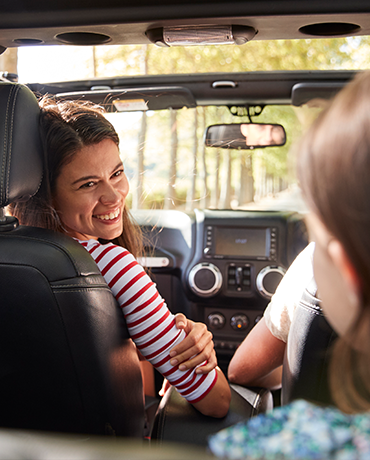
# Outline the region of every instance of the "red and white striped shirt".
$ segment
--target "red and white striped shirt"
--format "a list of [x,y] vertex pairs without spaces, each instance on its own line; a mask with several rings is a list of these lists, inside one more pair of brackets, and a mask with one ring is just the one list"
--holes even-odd
[[151,279],[129,251],[111,243],[102,245],[98,240],[79,241],[92,256],[123,311],[130,335],[138,348],[143,355],[190,403],[194,403],[205,397],[214,385],[217,379],[217,373],[214,369],[209,373],[204,375],[195,373],[195,369],[181,371],[170,364],[169,350],[185,338],[185,331],[176,329],[174,315],[170,312]]

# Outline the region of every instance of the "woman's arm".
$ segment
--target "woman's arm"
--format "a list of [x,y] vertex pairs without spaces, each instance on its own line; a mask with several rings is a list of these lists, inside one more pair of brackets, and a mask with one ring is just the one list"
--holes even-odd
[[[207,360],[207,365],[200,366],[194,371],[198,374],[205,374],[214,369],[217,365],[217,360],[212,339],[213,337],[211,332],[209,332],[205,324],[194,322],[188,319],[182,314],[175,315],[177,329],[183,328],[188,335],[183,341],[171,350],[170,356],[176,356],[176,358],[172,358],[170,362],[173,366],[177,365],[183,371],[190,369]],[[207,395],[203,397],[200,401],[193,403],[194,407],[205,415],[216,417],[222,417],[226,415],[229,408],[231,397],[231,393],[229,385],[222,371],[217,367],[217,380]],[[169,387],[168,381],[165,381],[160,394],[163,396]]]
[[[175,316],[176,325],[177,329],[183,329],[186,334],[186,338],[180,343],[171,349],[169,354],[172,359],[170,362],[172,366],[178,366],[180,370],[185,371],[192,368],[200,366],[194,371],[198,374],[206,374],[208,373],[217,366],[217,361],[216,354],[214,350],[213,336],[204,323],[194,322],[185,317],[186,316],[180,313]],[[205,362],[205,365],[199,366],[199,365]]]
[[236,351],[229,365],[228,372],[228,377],[230,382],[246,386],[260,386],[265,388],[274,389],[281,386],[281,367],[285,353],[286,343],[274,336],[267,327],[263,317],[253,328]]
[[[177,330],[174,315],[170,312],[157,290],[155,285],[142,268],[128,251],[111,243],[103,245],[96,241],[90,241],[81,243],[91,254],[121,307],[126,319],[126,323],[131,337],[144,357],[151,362],[156,369],[176,387],[179,393],[202,412],[207,415],[224,416],[228,410],[230,398],[230,391],[225,378],[219,370],[213,370],[206,374],[197,374],[194,368],[183,372],[176,366],[171,365],[169,352],[186,338],[184,330]],[[215,405],[219,406],[221,410],[213,410]],[[197,404],[207,398],[206,403]]]
[[199,401],[193,404],[195,408],[205,415],[220,418],[225,416],[228,412],[230,404],[231,398],[231,391],[228,383],[222,371],[217,366],[216,370],[217,374],[217,380],[215,384],[208,394]]

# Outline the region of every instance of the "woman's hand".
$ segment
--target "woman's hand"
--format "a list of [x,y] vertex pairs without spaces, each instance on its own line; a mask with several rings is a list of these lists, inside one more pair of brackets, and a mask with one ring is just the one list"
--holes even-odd
[[182,314],[180,313],[175,316],[176,326],[178,329],[182,329],[186,332],[187,336],[182,342],[174,347],[170,352],[171,359],[170,363],[174,366],[178,365],[179,369],[183,371],[196,367],[207,360],[206,364],[197,368],[195,372],[198,374],[204,374],[208,373],[217,366],[217,360],[212,339],[213,337],[212,333],[208,330],[205,324],[191,321]]

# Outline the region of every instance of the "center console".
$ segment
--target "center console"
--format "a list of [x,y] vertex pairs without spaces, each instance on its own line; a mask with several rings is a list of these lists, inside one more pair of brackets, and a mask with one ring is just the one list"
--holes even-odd
[[302,216],[292,212],[217,210],[196,210],[191,213],[176,211],[154,210],[150,212],[144,210],[135,212],[135,217],[145,233],[146,239],[151,243],[146,256],[141,262],[148,269],[162,296],[173,313],[182,312],[191,320],[204,322],[212,332],[219,363],[225,372],[231,356],[250,330],[261,318],[263,313],[285,272],[296,256],[307,244],[306,230]]
[[301,232],[297,232],[297,221],[293,218],[292,213],[272,212],[196,211],[196,242],[194,254],[185,276],[191,302],[192,316],[198,320],[206,323],[213,334],[215,346],[219,361],[223,359],[228,362],[230,357],[252,327],[261,319],[263,312],[290,264],[292,262],[288,248],[297,244],[297,238],[302,240],[297,246],[305,247],[306,241]]

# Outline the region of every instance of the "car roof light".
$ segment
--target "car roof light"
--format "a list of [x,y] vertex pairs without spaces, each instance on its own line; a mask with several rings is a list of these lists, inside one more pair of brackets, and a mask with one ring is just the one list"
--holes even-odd
[[151,42],[163,47],[174,46],[205,45],[235,44],[240,45],[245,44],[255,36],[257,32],[253,27],[234,25],[227,25],[223,26],[190,26],[168,27],[150,29],[145,33]]

